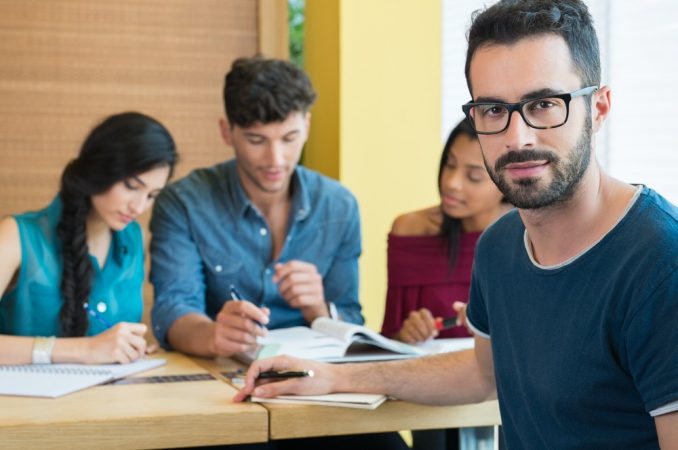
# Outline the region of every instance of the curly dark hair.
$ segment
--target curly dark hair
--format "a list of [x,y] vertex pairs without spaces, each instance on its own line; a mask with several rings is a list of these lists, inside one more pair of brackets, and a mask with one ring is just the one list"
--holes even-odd
[[61,280],[61,291],[64,301],[60,313],[62,335],[68,337],[85,335],[88,327],[88,317],[83,306],[88,300],[91,290],[93,271],[90,261],[86,233],[86,218],[91,208],[91,196],[103,193],[118,182],[158,167],[169,166],[172,173],[177,157],[174,141],[165,127],[153,118],[136,112],[129,112],[110,116],[92,130],[84,142],[77,158],[68,163],[61,176],[60,196],[62,203],[62,213],[56,231],[62,244],[62,256],[63,270]]
[[600,85],[601,73],[599,47],[598,41],[591,16],[586,5],[581,0],[503,0],[486,9],[475,12],[467,37],[468,45],[465,68],[465,74],[469,91],[473,93],[469,74],[472,57],[478,48],[490,44],[510,45],[521,39],[542,34],[554,34],[562,37],[568,46],[576,69],[582,81],[582,86]]
[[230,124],[242,127],[248,127],[257,122],[264,124],[283,121],[292,113],[297,112],[307,113],[317,97],[309,78],[304,72],[288,61],[273,59],[267,59],[257,56],[250,58],[241,58],[234,61],[230,71],[225,77],[223,93],[226,115]]

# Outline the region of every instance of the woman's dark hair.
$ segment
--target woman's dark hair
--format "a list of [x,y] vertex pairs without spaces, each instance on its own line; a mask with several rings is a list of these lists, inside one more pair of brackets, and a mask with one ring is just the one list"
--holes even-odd
[[[456,263],[459,251],[459,243],[462,230],[462,220],[449,216],[445,213],[441,205],[442,221],[440,235],[448,255],[449,267],[451,271]],[[455,126],[450,133],[444,146],[439,165],[438,180],[438,191],[442,195],[440,188],[444,169],[446,165],[453,145],[456,139],[461,135],[465,135],[472,139],[477,140],[478,136],[466,117]]]
[[169,166],[171,176],[177,157],[174,141],[166,128],[153,118],[136,112],[127,112],[108,117],[91,131],[82,146],[78,157],[67,164],[61,176],[60,195],[62,203],[62,213],[57,229],[57,234],[62,244],[62,255],[63,269],[61,281],[61,291],[64,301],[60,314],[62,336],[84,336],[88,327],[88,317],[84,307],[90,295],[93,271],[89,258],[86,231],[86,219],[91,207],[91,197],[105,192],[116,183],[159,167]]

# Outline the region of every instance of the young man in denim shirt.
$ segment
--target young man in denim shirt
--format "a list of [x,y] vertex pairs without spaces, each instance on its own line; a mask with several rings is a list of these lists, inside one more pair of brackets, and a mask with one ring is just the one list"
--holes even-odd
[[157,200],[150,225],[153,236],[151,246],[152,264],[150,277],[155,289],[155,302],[152,312],[153,332],[162,346],[201,356],[227,356],[250,349],[268,329],[310,324],[317,317],[328,316],[359,324],[364,323],[358,297],[358,258],[361,252],[359,213],[355,197],[339,183],[298,165],[302,149],[308,137],[311,116],[309,109],[317,97],[307,75],[287,61],[244,58],[235,61],[225,80],[224,95],[226,118],[220,120],[221,134],[226,144],[233,147],[236,158],[209,168],[199,169],[167,188]]

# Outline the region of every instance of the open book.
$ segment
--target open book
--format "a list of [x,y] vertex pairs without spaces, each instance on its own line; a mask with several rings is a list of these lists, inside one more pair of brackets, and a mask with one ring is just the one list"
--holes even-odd
[[55,398],[70,393],[93,386],[101,384],[160,366],[167,362],[163,359],[141,359],[128,364],[87,365],[75,364],[21,365],[0,365],[0,395],[43,397]]
[[466,350],[474,348],[474,337],[468,337],[466,338],[450,338],[432,339],[416,344],[417,347],[424,350],[430,354],[436,354],[453,352]]
[[345,407],[374,410],[386,400],[387,396],[380,394],[341,393],[340,393],[332,394],[303,396],[305,395],[283,395],[272,398],[251,397],[250,401],[261,403],[303,404],[340,407]]
[[328,362],[348,362],[386,360],[410,358],[428,354],[428,351],[384,337],[377,333],[363,326],[322,317],[313,321],[311,328],[301,326],[275,330],[271,330],[266,337],[258,339],[258,346],[250,352],[236,355],[237,358],[247,363],[260,359],[283,354],[302,358]]

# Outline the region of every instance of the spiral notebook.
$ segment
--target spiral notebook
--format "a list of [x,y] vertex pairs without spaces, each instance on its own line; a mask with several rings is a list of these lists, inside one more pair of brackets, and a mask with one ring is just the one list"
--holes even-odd
[[73,392],[121,378],[166,364],[165,359],[142,359],[128,364],[89,365],[71,364],[32,365],[0,365],[0,395],[41,397],[56,398]]

